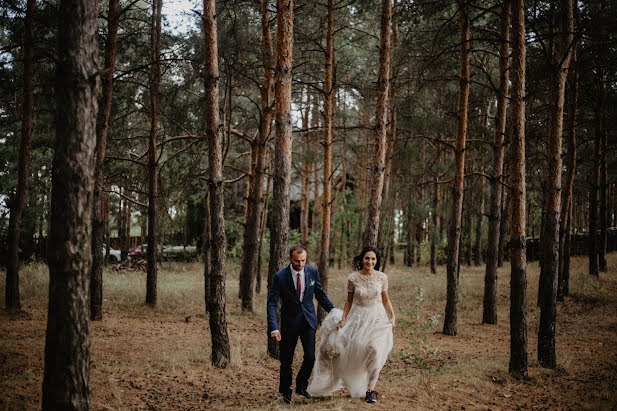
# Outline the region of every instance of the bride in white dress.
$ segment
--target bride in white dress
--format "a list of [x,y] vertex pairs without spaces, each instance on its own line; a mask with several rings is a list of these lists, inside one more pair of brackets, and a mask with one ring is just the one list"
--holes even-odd
[[380,261],[378,251],[367,246],[354,260],[355,271],[348,275],[347,285],[348,295],[343,311],[333,308],[321,325],[321,343],[318,351],[312,380],[307,390],[313,396],[327,396],[344,387],[352,397],[365,397],[366,402],[376,402],[378,394],[374,390],[381,370],[385,363],[394,343],[392,330],[395,324],[395,315],[388,294],[388,280],[386,275],[378,270]]

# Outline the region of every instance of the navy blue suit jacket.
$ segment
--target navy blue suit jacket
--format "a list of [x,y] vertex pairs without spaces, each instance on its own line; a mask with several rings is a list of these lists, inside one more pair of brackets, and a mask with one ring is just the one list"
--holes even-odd
[[[313,329],[317,329],[317,321],[313,299],[314,296],[323,309],[328,312],[333,308],[333,304],[329,300],[320,283],[318,271],[316,267],[305,265],[304,269],[306,285],[302,301],[298,297],[296,287],[295,289],[290,267],[288,266],[275,274],[268,296],[267,306],[268,334],[275,330],[279,330],[282,332],[287,329],[300,329],[303,320],[304,318]],[[279,328],[277,321],[277,308],[279,297],[281,300],[281,323]]]

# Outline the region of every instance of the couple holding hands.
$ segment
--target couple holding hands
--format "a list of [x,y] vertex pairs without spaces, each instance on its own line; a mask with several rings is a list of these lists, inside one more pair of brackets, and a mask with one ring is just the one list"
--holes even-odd
[[[306,264],[307,252],[303,246],[297,245],[290,249],[290,265],[275,274],[268,296],[267,307],[268,331],[271,337],[280,343],[280,378],[279,391],[285,403],[291,403],[292,389],[292,363],[298,339],[300,339],[304,352],[303,362],[296,378],[295,393],[309,400],[313,396],[327,396],[344,387],[352,397],[365,397],[366,402],[372,403],[377,401],[377,394],[374,390],[381,370],[393,345],[393,328],[395,324],[395,316],[388,294],[388,280],[386,275],[379,271],[380,255],[374,248],[366,247],[353,261],[354,270],[347,278],[347,297],[343,310],[335,308],[320,285],[318,269]],[[321,325],[321,341],[318,353],[315,358],[315,338],[317,323],[313,296],[328,314]],[[281,299],[281,312],[280,327],[277,321],[277,307]],[[315,366],[315,373],[309,385],[309,379]]]

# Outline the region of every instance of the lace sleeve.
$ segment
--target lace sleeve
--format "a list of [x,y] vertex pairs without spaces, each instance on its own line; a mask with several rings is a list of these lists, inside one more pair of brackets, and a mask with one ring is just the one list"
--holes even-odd
[[354,292],[354,285],[352,279],[353,273],[352,273],[348,275],[347,282],[347,288],[348,292]]
[[388,278],[386,274],[383,274],[382,285],[382,292],[385,291],[387,292],[388,290]]

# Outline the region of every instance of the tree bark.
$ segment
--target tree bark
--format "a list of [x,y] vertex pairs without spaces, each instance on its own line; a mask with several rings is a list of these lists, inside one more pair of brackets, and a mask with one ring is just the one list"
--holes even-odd
[[205,88],[206,136],[208,140],[208,153],[209,167],[208,178],[210,201],[210,223],[211,233],[210,256],[211,261],[210,276],[210,300],[211,308],[209,320],[212,342],[211,364],[218,368],[226,368],[230,362],[230,347],[225,310],[226,302],[225,288],[226,274],[226,240],[223,194],[223,178],[222,174],[223,164],[222,127],[219,118],[219,88],[220,78],[218,66],[217,25],[215,7],[215,0],[204,0],[203,4],[204,10],[202,17],[203,30],[205,41],[204,84]]
[[[311,227],[311,231],[317,231],[318,227],[319,216],[320,214],[318,205],[319,203],[320,188],[319,169],[318,164],[316,161],[313,165],[313,184],[314,188],[313,195],[313,206]],[[319,125],[317,115],[312,117],[312,128],[316,128],[320,126]],[[317,106],[315,105],[314,113],[318,113]]]
[[569,294],[569,260],[570,256],[569,243],[571,216],[572,212],[573,184],[575,175],[577,158],[576,137],[576,131],[578,104],[578,81],[577,58],[577,50],[575,44],[572,54],[572,61],[570,67],[570,83],[568,113],[568,132],[567,165],[566,183],[562,194],[561,215],[559,237],[559,254],[560,262],[559,267],[558,290],[557,297],[559,301],[563,301],[565,296]]
[[512,0],[512,54],[511,77],[512,82],[511,99],[510,162],[511,210],[510,237],[511,285],[510,308],[510,353],[509,370],[510,374],[518,378],[526,378],[528,374],[527,342],[526,303],[526,240],[525,229],[526,225],[525,142],[525,92],[526,70],[525,17],[525,7],[524,0]]
[[[478,182],[479,186],[477,191],[479,196],[478,202],[479,202],[476,212],[475,240],[473,248],[473,262],[475,266],[480,266],[483,259],[483,240],[482,242],[484,227],[485,201],[485,188],[486,182],[484,176],[480,176]],[[482,142],[486,140],[486,130],[488,126],[489,109],[490,103],[486,107],[485,111],[481,112],[481,125],[482,129],[481,138]],[[485,165],[480,163],[480,171],[483,175],[485,171]]]
[[497,273],[501,216],[502,190],[505,137],[508,87],[509,83],[509,71],[508,62],[510,34],[511,0],[506,0],[503,6],[500,30],[500,40],[501,38],[499,65],[500,73],[500,83],[497,98],[497,110],[495,118],[495,124],[493,144],[493,156],[491,176],[490,204],[487,245],[487,253],[485,275],[485,283],[483,303],[483,316],[482,323],[491,324],[497,324]]
[[[392,179],[392,167],[394,152],[397,136],[397,122],[396,99],[397,93],[396,80],[398,69],[392,68],[389,90],[390,118],[390,126],[387,132],[384,175],[384,179],[382,195],[382,202],[386,204],[386,208],[391,202],[389,196],[390,187]],[[382,218],[379,228],[377,244],[382,256],[387,255],[387,240],[385,246],[383,243],[383,237],[390,230],[385,227],[385,222]],[[392,48],[398,46],[398,26],[396,20],[393,15],[392,22]],[[393,201],[391,206],[394,207]]]
[[56,97],[56,137],[52,171],[52,184],[48,260],[50,274],[48,316],[45,346],[44,373],[42,389],[42,410],[71,409],[88,409],[90,352],[89,283],[92,256],[91,251],[92,197],[94,178],[94,155],[96,143],[96,128],[98,81],[97,54],[97,31],[98,3],[87,0],[66,0],[60,2],[57,40]]
[[[312,156],[310,132],[304,131],[302,138],[303,142],[302,149],[302,162],[301,179],[302,183],[301,190],[301,205],[300,224],[301,242],[304,247],[308,248],[309,244],[309,221],[311,181],[312,169]],[[307,88],[306,107],[305,105],[302,121],[302,129],[307,130],[309,126],[309,117],[312,98]]]
[[448,237],[447,286],[447,298],[443,332],[447,335],[457,335],[458,274],[458,266],[460,247],[462,216],[464,171],[465,165],[465,152],[467,129],[469,86],[470,73],[469,68],[470,37],[469,0],[461,0],[460,5],[460,28],[461,40],[459,89],[457,123],[457,135],[455,152],[454,171],[452,186],[452,204]]
[[262,53],[264,76],[261,91],[261,119],[258,134],[251,144],[255,155],[254,168],[251,172],[244,237],[243,255],[240,274],[240,291],[242,299],[242,311],[253,312],[253,282],[255,277],[258,255],[263,186],[267,141],[270,134],[272,115],[272,93],[274,78],[273,74],[274,58],[270,31],[268,2],[264,0],[260,4],[262,27]]
[[[329,265],[334,266],[335,248],[335,241],[337,237],[335,230],[336,215],[338,204],[338,197],[345,186],[346,182],[346,162],[344,158],[342,160],[342,170],[340,174],[334,182],[334,187],[332,187],[332,191],[330,211],[331,216],[330,219],[330,228],[331,238],[329,244],[330,251],[329,252]],[[326,312],[323,310],[323,314],[325,318]],[[340,231],[338,236],[340,237],[341,233]]]
[[392,260],[393,256],[393,252],[394,228],[394,217],[396,209],[397,191],[393,193],[392,205],[389,211],[388,222],[386,228],[386,240],[384,246],[384,251],[382,255],[382,264],[381,271],[385,271],[387,264],[388,258]]
[[413,266],[414,259],[413,236],[413,216],[410,203],[412,199],[407,199],[408,204],[405,209],[406,219],[406,244],[407,242],[406,251],[406,260],[405,265],[409,267]]
[[28,197],[29,183],[30,148],[32,137],[32,122],[34,107],[33,89],[34,85],[34,15],[36,11],[36,0],[28,0],[26,6],[26,13],[24,21],[23,80],[23,95],[21,121],[21,134],[18,164],[18,178],[15,196],[11,202],[9,222],[7,267],[5,297],[5,302],[7,310],[15,312],[21,310],[19,287],[19,249],[21,221]]
[[478,193],[480,197],[478,206],[476,212],[476,217],[475,236],[473,248],[473,262],[474,266],[480,266],[482,262],[483,258],[483,244],[482,240],[484,228],[483,220],[484,216],[484,192],[485,182],[484,177],[480,177],[478,182],[479,186]]
[[596,113],[595,141],[593,167],[589,205],[589,236],[588,240],[589,268],[589,274],[597,277],[599,274],[599,263],[600,245],[598,239],[598,220],[601,220],[598,215],[598,197],[602,197],[599,193],[601,189],[601,178],[602,152],[605,129],[605,116],[607,96],[607,72],[602,68],[600,68],[598,98]]
[[[423,229],[422,222],[418,222],[416,225],[415,234],[415,238],[417,246],[417,251],[415,260],[418,265],[421,261],[421,248],[423,237]],[[422,199],[423,197],[421,194],[420,198]]]
[[[498,252],[498,267],[503,267],[503,260],[507,260],[508,256],[505,254],[507,235],[509,234],[510,216],[510,208],[511,204],[510,197],[511,193],[502,186],[501,191],[502,199],[500,229]],[[504,161],[504,171],[502,175],[502,181],[505,181],[509,179],[509,165],[510,163],[507,157]]]
[[[473,200],[471,192],[475,188],[470,180],[467,185],[466,192],[468,192],[464,196],[463,216],[466,222],[464,225],[465,229],[466,227],[467,235],[463,237],[465,238],[466,242],[464,253],[466,266],[471,266],[472,262],[473,236],[473,216],[474,212],[473,205]],[[470,164],[468,168],[473,169],[473,164]]]
[[[434,274],[436,273],[436,269],[437,261],[436,256],[437,246],[437,242],[439,238],[439,233],[437,225],[437,216],[439,201],[439,188],[438,179],[439,177],[437,171],[434,171],[434,177],[432,195],[432,223],[430,237],[431,244],[430,247],[430,272]],[[441,146],[440,144],[436,146],[437,150],[435,164],[439,164],[441,153]]]
[[[598,244],[598,266],[600,272],[607,272],[606,254],[607,250],[607,237],[608,229],[607,212],[608,208],[607,193],[608,188],[607,179],[608,172],[607,161],[608,138],[607,135],[607,106],[604,102],[604,107],[601,114],[603,118],[602,123],[601,148],[601,153],[599,167],[599,203],[599,226],[600,232]],[[603,95],[606,95],[606,82],[609,80],[605,74],[602,78],[603,84]],[[602,98],[606,101],[606,97]]]
[[[261,287],[262,279],[261,281],[262,252],[268,216],[268,203],[270,195],[271,189],[272,173],[270,172],[267,179],[266,186],[266,192],[264,198],[264,203],[262,213],[262,218],[260,224],[260,239],[259,244],[257,265],[256,274],[256,287],[255,292],[259,295],[261,291]],[[271,154],[267,153],[267,159],[266,163],[270,163]]]
[[[92,246],[92,266],[90,284],[90,319],[94,321],[102,321],[103,285],[102,273],[103,259],[102,251],[105,226],[106,222],[102,210],[104,187],[104,175],[103,164],[106,148],[107,132],[109,123],[111,107],[113,82],[118,36],[119,18],[119,0],[109,0],[107,36],[105,42],[104,67],[101,76],[101,95],[96,127],[97,144],[95,158],[95,177],[93,199]],[[111,244],[107,244],[108,249]]]
[[151,64],[149,76],[151,117],[148,154],[148,174],[149,178],[148,191],[148,230],[146,304],[156,307],[157,301],[157,263],[156,259],[157,245],[157,233],[158,171],[157,158],[156,154],[159,104],[159,93],[161,77],[160,60],[161,30],[161,18],[162,0],[154,0],[152,10],[151,33]]
[[[289,215],[291,170],[292,140],[291,96],[292,86],[292,60],[294,5],[293,0],[277,0],[277,16],[275,86],[275,153],[274,164],[270,255],[268,273],[268,291],[270,288],[274,274],[287,264],[288,258]],[[273,358],[278,358],[278,346],[268,335],[268,352]]]
[[370,181],[371,187],[371,194],[369,200],[367,222],[363,237],[363,246],[377,247],[380,212],[382,204],[382,195],[384,182],[385,164],[387,104],[389,83],[390,57],[391,51],[390,45],[392,14],[392,0],[382,0],[382,9],[381,22],[377,94],[374,129],[374,151]]
[[561,206],[562,161],[561,157],[562,145],[563,115],[565,96],[565,87],[571,56],[571,45],[573,37],[573,0],[561,0],[559,13],[560,19],[560,32],[558,36],[558,46],[556,52],[551,57],[551,74],[549,96],[549,125],[547,147],[548,173],[545,187],[544,216],[543,229],[541,240],[544,278],[541,279],[542,296],[540,322],[538,337],[538,360],[541,365],[548,368],[556,368],[555,338],[556,324],[556,304],[559,262],[559,225]]
[[361,123],[365,131],[361,135],[360,139],[364,140],[360,149],[361,156],[358,163],[359,169],[358,171],[359,179],[358,187],[360,191],[360,207],[358,219],[357,218],[358,224],[356,248],[355,252],[359,252],[363,248],[364,223],[367,210],[368,187],[369,161],[369,148],[371,135],[369,131],[370,125],[370,115],[368,106],[364,100],[360,106],[360,111]]
[[[323,290],[327,292],[328,284],[328,274],[330,247],[331,213],[332,167],[332,137],[333,101],[334,93],[333,88],[334,66],[334,0],[328,0],[328,11],[326,40],[325,63],[324,102],[324,137],[323,141],[324,153],[323,178],[322,213],[321,237],[320,246],[320,255],[318,267],[320,279]],[[321,321],[326,314],[321,309],[319,317]]]
[[205,209],[204,218],[203,246],[204,270],[204,292],[205,312],[211,312],[211,241],[211,227],[210,196],[208,187],[204,197],[204,205]]

